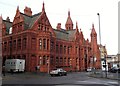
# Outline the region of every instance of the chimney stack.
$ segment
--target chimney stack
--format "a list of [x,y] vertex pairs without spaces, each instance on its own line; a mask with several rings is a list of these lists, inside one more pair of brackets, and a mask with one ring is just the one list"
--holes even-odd
[[24,11],[24,15],[25,14],[29,16],[32,16],[32,13],[31,8],[27,7],[25,7]]
[[8,17],[7,16],[6,21],[9,21],[10,23],[10,18]]
[[61,23],[58,23],[56,28],[59,30],[61,29]]

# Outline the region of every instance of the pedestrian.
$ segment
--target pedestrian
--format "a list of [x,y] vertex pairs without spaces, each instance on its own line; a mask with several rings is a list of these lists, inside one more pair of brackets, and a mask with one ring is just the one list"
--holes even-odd
[[5,66],[2,67],[2,73],[4,77],[5,75]]

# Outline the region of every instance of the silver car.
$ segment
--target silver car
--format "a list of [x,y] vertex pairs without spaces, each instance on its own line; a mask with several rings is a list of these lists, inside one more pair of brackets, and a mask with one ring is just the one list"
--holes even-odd
[[64,76],[62,75],[66,76],[67,74],[67,72],[61,68],[56,68],[58,69],[52,69],[54,70],[50,71],[50,75],[53,76],[55,75]]

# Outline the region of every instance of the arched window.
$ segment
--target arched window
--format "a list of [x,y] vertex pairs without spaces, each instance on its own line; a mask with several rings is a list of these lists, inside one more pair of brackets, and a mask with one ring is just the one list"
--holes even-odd
[[53,55],[50,59],[50,64],[53,65],[54,65],[53,62],[54,64]]
[[49,39],[47,39],[47,50],[49,50]]
[[64,54],[66,54],[66,46],[64,46]]
[[54,42],[52,40],[51,45],[51,51],[54,51]]
[[8,50],[7,49],[7,42],[4,42],[4,51]]
[[38,30],[41,30],[41,27],[39,23],[38,26]]
[[39,47],[41,51],[42,49],[42,39],[39,39]]
[[59,60],[57,56],[56,58],[56,65],[60,64],[59,63]]
[[66,65],[66,56],[64,59],[64,65]]
[[62,55],[62,45],[60,45],[60,52]]
[[56,46],[56,53],[60,52],[59,51],[58,49],[59,49],[57,44]]
[[43,39],[43,49],[46,49],[46,39]]
[[14,50],[16,50],[16,40],[14,40],[13,43],[14,46],[13,47]]
[[68,59],[68,65],[70,65],[70,56]]
[[24,38],[23,41],[23,49],[26,49],[26,38]]
[[47,64],[46,63],[46,58],[47,57],[43,56],[43,65]]
[[36,38],[32,38],[31,42],[32,50],[36,50]]
[[39,56],[39,63],[41,66],[42,62],[42,58],[43,57]]
[[62,66],[63,61],[62,57],[60,57],[60,63]]
[[18,49],[21,49],[21,39],[18,39]]

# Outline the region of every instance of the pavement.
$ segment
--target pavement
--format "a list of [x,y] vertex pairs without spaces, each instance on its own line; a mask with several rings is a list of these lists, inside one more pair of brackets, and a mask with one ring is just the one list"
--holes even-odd
[[33,78],[37,78],[38,77],[39,79],[40,75],[42,77],[48,77],[50,75],[46,73],[42,73],[30,72],[25,72],[23,73],[16,73],[10,74],[12,73],[6,73],[4,77],[2,74],[2,78],[3,80],[6,79],[12,79],[10,78],[15,79],[19,77],[20,78],[27,78],[25,79]]
[[[24,72],[26,73],[19,73],[15,74],[17,73],[12,74],[10,73],[6,73],[6,76],[2,76],[2,79],[1,77],[0,82],[3,78],[3,80],[6,79],[10,79],[12,75],[12,78],[18,77],[21,78],[19,77],[24,78],[36,78],[40,76],[45,77],[51,76],[47,73],[41,73],[31,72],[33,73],[29,72]],[[120,82],[120,72],[119,74],[117,73],[111,73],[107,72],[107,74],[104,72],[93,72],[95,73],[91,72],[86,72],[87,75],[91,77],[98,78],[103,78],[115,80],[119,80]],[[16,77],[16,75],[17,75],[17,76]],[[22,75],[22,76],[21,77],[21,75]],[[25,76],[24,77],[24,75],[25,75]],[[29,75],[30,75],[30,76],[29,77]],[[106,77],[106,75],[107,75],[107,76]]]
[[96,72],[92,73],[94,72],[90,72],[89,71],[88,76],[98,78],[104,78],[109,79],[116,80],[120,81],[120,73],[116,73],[104,72]]

